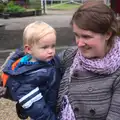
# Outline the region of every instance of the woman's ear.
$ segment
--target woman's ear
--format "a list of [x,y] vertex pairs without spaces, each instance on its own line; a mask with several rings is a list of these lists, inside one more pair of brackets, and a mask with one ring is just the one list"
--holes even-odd
[[112,35],[112,32],[107,32],[106,35],[106,40],[109,40]]
[[24,46],[24,50],[25,54],[28,54],[26,53],[31,54],[31,46],[27,44],[25,45]]

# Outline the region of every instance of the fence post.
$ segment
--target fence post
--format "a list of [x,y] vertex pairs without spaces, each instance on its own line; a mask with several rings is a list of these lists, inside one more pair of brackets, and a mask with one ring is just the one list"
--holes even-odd
[[47,3],[46,5],[46,0],[41,0],[43,5],[43,13],[46,14],[47,14],[47,5],[46,7]]

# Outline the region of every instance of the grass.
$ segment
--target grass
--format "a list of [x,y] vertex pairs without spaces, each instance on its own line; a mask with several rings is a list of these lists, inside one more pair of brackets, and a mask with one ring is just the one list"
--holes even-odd
[[[77,8],[82,4],[75,4],[65,3],[59,4],[61,3],[56,4],[58,3],[55,3],[51,5],[49,4],[47,5],[47,9],[51,9],[64,10],[69,10]],[[28,9],[25,10],[27,11],[31,11],[36,10],[32,8],[28,8]]]
[[65,10],[69,10],[77,8],[81,5],[79,4],[72,4],[62,3],[64,4],[59,4],[47,5],[47,8],[50,9],[54,9]]

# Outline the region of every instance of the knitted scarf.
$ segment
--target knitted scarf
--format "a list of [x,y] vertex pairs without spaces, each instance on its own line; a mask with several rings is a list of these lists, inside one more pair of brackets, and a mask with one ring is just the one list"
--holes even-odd
[[120,38],[118,37],[117,37],[114,42],[114,44],[110,51],[107,54],[104,58],[100,59],[88,59],[82,56],[81,52],[78,50],[76,55],[73,61],[73,63],[71,67],[70,72],[72,74],[74,70],[86,71],[87,70],[95,73],[102,74],[111,74],[115,72],[120,66]]

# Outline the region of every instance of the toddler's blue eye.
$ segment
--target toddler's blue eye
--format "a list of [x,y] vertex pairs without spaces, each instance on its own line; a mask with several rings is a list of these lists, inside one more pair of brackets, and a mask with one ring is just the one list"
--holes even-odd
[[41,48],[46,49],[48,48],[48,46],[44,46]]

